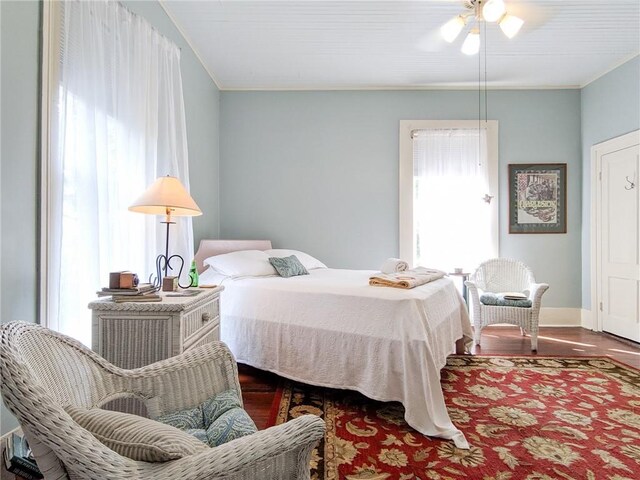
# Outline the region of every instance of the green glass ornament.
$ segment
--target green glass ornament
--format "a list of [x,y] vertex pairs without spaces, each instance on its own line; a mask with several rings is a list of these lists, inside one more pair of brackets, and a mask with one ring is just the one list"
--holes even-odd
[[190,281],[191,279],[190,287],[198,287],[199,278],[198,271],[197,271],[195,259],[194,259],[191,264],[190,270],[189,273]]

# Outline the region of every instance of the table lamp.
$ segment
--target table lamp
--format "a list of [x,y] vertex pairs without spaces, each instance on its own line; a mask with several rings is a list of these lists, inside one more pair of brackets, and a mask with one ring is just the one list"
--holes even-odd
[[173,269],[170,265],[171,260],[177,258],[182,262],[177,277],[179,278],[184,266],[184,259],[176,254],[169,257],[169,238],[170,224],[175,223],[171,220],[171,216],[199,216],[203,213],[186,190],[178,178],[167,175],[159,178],[129,207],[130,211],[154,215],[165,215],[165,220],[159,223],[166,223],[166,232],[165,253],[158,255],[156,261],[157,285],[162,285],[162,278],[167,276],[168,270]]

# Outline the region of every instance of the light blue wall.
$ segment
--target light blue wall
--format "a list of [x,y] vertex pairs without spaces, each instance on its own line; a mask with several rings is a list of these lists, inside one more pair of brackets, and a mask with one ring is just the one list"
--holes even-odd
[[[40,3],[36,1],[2,1],[0,3],[1,27],[1,116],[1,211],[1,308],[2,322],[16,320],[37,321],[38,244],[39,160],[38,116],[39,106],[39,43]],[[217,238],[219,225],[218,172],[219,166],[219,91],[189,46],[157,2],[126,1],[125,5],[136,13],[144,17],[164,35],[173,40],[181,49],[181,63],[189,148],[191,193],[205,214],[193,220],[195,244],[202,238]],[[14,419],[2,405],[0,433],[5,433],[17,425]]]
[[[307,251],[334,267],[376,269],[385,258],[398,255],[398,127],[401,119],[477,119],[477,91],[341,91],[337,92],[221,92],[221,238],[269,238],[278,247],[289,247]],[[489,91],[489,118],[498,120],[500,132],[500,254],[521,259],[532,267],[539,281],[550,282],[551,288],[545,297],[545,306],[579,307],[581,302],[580,276],[581,258],[581,193],[580,94],[579,90],[545,90],[541,91]],[[568,234],[508,235],[507,168],[508,163],[568,163]],[[469,243],[473,244],[473,232],[469,232]]]
[[[0,109],[1,161],[0,165],[1,233],[0,251],[1,275],[0,286],[2,324],[15,319],[35,323],[37,316],[37,278],[38,178],[38,132],[39,98],[38,90],[40,5],[36,2],[26,1],[0,1],[0,30],[1,86]],[[16,427],[18,423],[2,404],[0,433],[4,433]]]
[[590,214],[592,194],[591,189],[591,147],[596,144],[640,128],[640,55],[629,61],[582,89],[581,101],[582,111],[582,140],[583,174],[582,211],[583,219],[582,242],[582,306],[586,309],[591,309],[590,274]]

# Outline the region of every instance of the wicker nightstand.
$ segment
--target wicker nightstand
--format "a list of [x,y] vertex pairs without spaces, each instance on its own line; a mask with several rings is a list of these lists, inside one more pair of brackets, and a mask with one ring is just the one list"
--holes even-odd
[[169,297],[164,294],[161,302],[139,303],[115,303],[108,299],[103,299],[90,302],[89,307],[92,311],[92,349],[114,365],[128,369],[136,368],[165,359],[214,340],[219,340],[219,296],[223,286],[211,289],[199,289],[201,293],[192,297]]

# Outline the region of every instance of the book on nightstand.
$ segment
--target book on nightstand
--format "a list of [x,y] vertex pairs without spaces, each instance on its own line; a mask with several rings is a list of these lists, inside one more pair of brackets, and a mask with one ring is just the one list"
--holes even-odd
[[113,295],[112,300],[117,303],[132,302],[157,302],[162,301],[162,297],[156,294],[139,294],[141,295],[125,296]]
[[96,292],[99,297],[111,297],[112,301],[116,303],[133,302],[161,302],[163,298],[156,294],[159,289],[159,287],[149,283],[145,284],[141,284],[135,287],[127,288],[108,288],[106,287]]
[[119,288],[108,288],[106,287],[96,292],[98,296],[110,296],[114,295],[127,296],[132,296],[155,292],[159,288],[151,284],[140,284],[139,286],[130,288],[123,289]]

